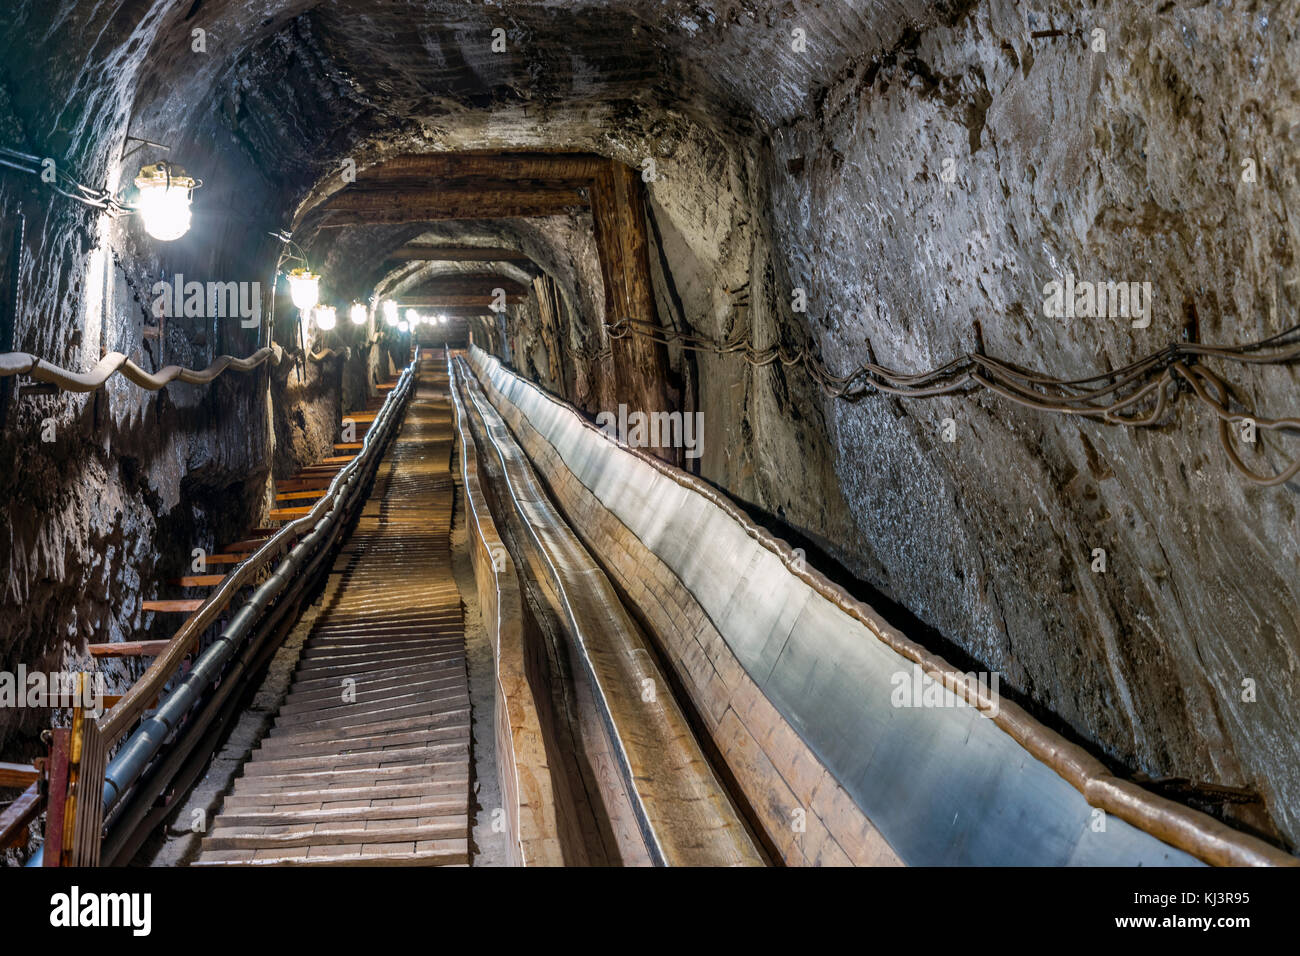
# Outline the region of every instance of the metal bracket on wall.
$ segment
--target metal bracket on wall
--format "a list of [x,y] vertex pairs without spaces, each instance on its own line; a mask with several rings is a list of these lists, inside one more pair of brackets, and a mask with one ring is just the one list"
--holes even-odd
[[[119,161],[123,161],[129,156],[142,149],[147,146],[170,151],[170,146],[145,139],[140,137],[128,135],[124,140],[122,153]],[[138,145],[128,150],[127,145],[133,142],[138,143]]]

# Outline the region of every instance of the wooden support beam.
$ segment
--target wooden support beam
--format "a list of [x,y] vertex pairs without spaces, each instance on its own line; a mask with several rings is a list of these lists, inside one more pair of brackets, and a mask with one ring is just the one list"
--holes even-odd
[[[305,213],[321,220],[323,228],[363,224],[549,215],[589,205],[592,213],[606,297],[606,320],[613,323],[624,317],[658,324],[649,264],[644,187],[636,170],[622,163],[590,154],[465,152],[398,157],[363,171],[357,180]],[[677,400],[669,392],[667,348],[642,336],[633,335],[611,342],[616,400],[644,412],[672,412]],[[455,294],[442,292],[432,305],[424,308],[450,308]],[[681,449],[654,449],[663,459],[679,463]]]
[[563,391],[563,383],[561,367],[558,306],[558,297],[553,279],[548,275],[540,275],[533,282],[533,292],[537,305],[540,324],[540,333],[547,355],[549,379]]
[[478,150],[402,155],[385,161],[380,165],[362,170],[358,177],[359,183],[379,178],[391,181],[461,180],[468,179],[531,180],[582,185],[589,181],[608,160],[593,153],[530,151],[507,152]]
[[65,829],[71,752],[71,731],[67,728],[53,728],[50,732],[52,736],[48,764],[48,809],[45,820],[45,841],[42,862],[44,867],[58,867],[63,865],[63,855],[66,848],[65,839]]
[[576,188],[529,188],[501,182],[496,188],[473,191],[469,185],[458,191],[454,185],[363,186],[359,181],[330,197],[320,208],[324,215],[318,226],[323,229],[380,224],[397,224],[427,221],[536,217],[566,214],[587,207],[586,197]]
[[471,294],[489,294],[499,287],[509,294],[528,294],[529,287],[501,274],[476,272],[478,273],[457,273],[427,277],[417,285],[405,291],[403,297],[417,298],[426,295]]
[[[430,294],[404,299],[399,304],[399,308],[431,309],[454,308],[472,308],[486,311],[499,301],[491,292],[468,294],[450,294],[440,295]],[[506,304],[521,304],[527,300],[527,293],[507,293],[504,300]]]
[[362,442],[346,442],[344,443],[334,443],[334,449],[337,451],[346,451],[350,450],[359,451],[364,447]]
[[387,255],[387,259],[403,261],[480,261],[503,262],[530,262],[530,257],[521,251],[503,248],[483,247],[418,245],[413,244],[403,246]]
[[[648,244],[642,184],[636,172],[624,164],[610,161],[597,177],[592,192],[592,209],[606,298],[606,321],[611,323],[626,317],[657,324],[657,313],[649,269]],[[633,335],[611,342],[617,397],[631,409],[652,412],[674,410],[666,388],[668,361],[666,347],[641,336]],[[675,463],[679,460],[679,449],[648,449],[660,457]]]
[[446,306],[439,309],[443,314],[447,315],[450,320],[461,319],[468,320],[479,316],[491,314],[491,309],[480,306]]

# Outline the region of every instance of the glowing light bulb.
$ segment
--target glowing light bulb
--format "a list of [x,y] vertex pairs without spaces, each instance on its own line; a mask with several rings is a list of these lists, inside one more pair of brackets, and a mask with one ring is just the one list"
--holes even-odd
[[398,308],[395,302],[391,300],[386,300],[383,304],[383,312],[387,326],[396,326],[398,322]]
[[447,320],[447,316],[444,314],[438,314],[438,324],[446,324]]
[[358,326],[366,324],[367,319],[367,310],[365,305],[360,302],[354,302],[350,309],[350,317],[353,324]]
[[419,315],[415,309],[407,309],[405,316],[408,323],[415,324],[419,322]]
[[136,209],[140,212],[145,230],[153,237],[162,241],[172,241],[184,235],[190,229],[192,191],[202,184],[186,175],[183,169],[162,162],[143,167],[134,182],[140,193]]
[[336,309],[331,306],[317,306],[314,314],[317,327],[323,331],[327,331],[333,329],[336,323]]
[[409,332],[409,324],[407,320],[402,320],[398,326],[400,332],[405,333]]
[[291,297],[295,306],[301,310],[306,311],[312,309],[319,302],[319,282],[320,276],[312,273],[308,269],[300,268],[291,271],[288,275]]

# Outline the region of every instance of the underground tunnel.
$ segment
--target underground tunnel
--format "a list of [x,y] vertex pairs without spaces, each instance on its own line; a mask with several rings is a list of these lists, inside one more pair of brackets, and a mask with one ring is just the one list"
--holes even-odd
[[276,866],[1270,867],[1295,865],[1300,844],[1300,451],[1298,226],[1286,204],[1300,200],[1300,12],[1291,5],[1229,0],[1197,4],[755,0],[430,0],[0,0],[0,852],[8,866],[247,870]]

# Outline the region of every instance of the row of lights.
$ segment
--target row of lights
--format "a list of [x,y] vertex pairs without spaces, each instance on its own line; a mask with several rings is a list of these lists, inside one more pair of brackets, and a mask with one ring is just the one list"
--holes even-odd
[[385,300],[382,305],[382,310],[386,324],[391,327],[395,327],[404,334],[420,324],[445,324],[447,320],[446,315],[422,315],[414,309],[407,309],[405,319],[399,318],[399,307],[393,300]]
[[[327,331],[335,327],[337,319],[336,308],[319,304],[319,276],[304,268],[297,268],[288,273],[291,298],[295,306],[305,315],[310,313],[319,329]],[[442,314],[434,315],[421,314],[414,309],[407,309],[405,319],[399,319],[399,308],[393,300],[385,300],[381,307],[386,324],[404,333],[419,325],[447,324],[447,316]],[[360,326],[366,323],[368,315],[367,307],[359,301],[351,305],[349,315],[353,325]]]
[[[192,191],[201,185],[181,168],[165,162],[143,166],[134,181],[139,193],[136,209],[141,215],[143,226],[148,234],[161,241],[174,241],[188,232],[192,221]],[[288,274],[291,298],[304,317],[312,315],[318,328],[327,331],[335,327],[337,320],[335,307],[319,304],[319,276],[304,268],[297,268]],[[350,317],[354,325],[365,325],[368,311],[362,303],[356,302],[351,306]]]
[[[134,182],[139,192],[138,208],[147,233],[162,241],[172,241],[181,237],[189,230],[192,219],[191,207],[193,190],[202,184],[185,174],[182,168],[163,162],[143,167]],[[304,316],[311,313],[318,328],[325,331],[332,330],[338,321],[335,307],[319,304],[319,276],[306,268],[297,268],[288,273],[291,299]],[[447,324],[446,315],[422,315],[414,309],[407,309],[405,320],[399,320],[399,309],[395,302],[387,300],[381,305],[386,324],[404,333],[419,325]],[[360,326],[366,323],[368,311],[363,303],[354,301],[348,313],[353,325]]]

